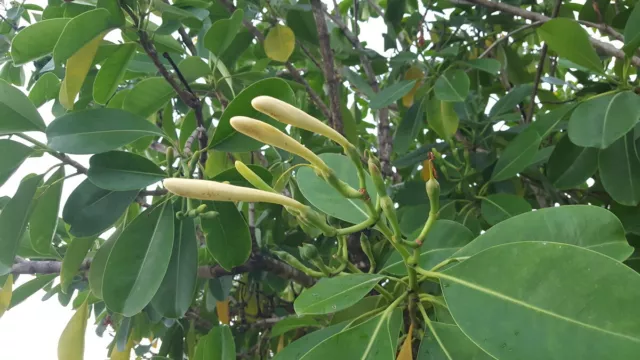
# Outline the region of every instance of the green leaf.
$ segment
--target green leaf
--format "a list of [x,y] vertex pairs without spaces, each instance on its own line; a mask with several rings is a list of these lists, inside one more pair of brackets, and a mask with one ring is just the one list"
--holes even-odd
[[483,360],[492,360],[493,358],[482,350],[463,333],[457,325],[438,322],[432,322],[433,328],[449,354],[450,358],[446,355],[436,340],[433,334],[429,334],[424,337],[421,343],[417,356],[417,360],[439,360],[460,359]]
[[496,75],[498,74],[501,68],[501,63],[495,59],[478,58],[464,61],[463,64],[472,68],[479,70],[484,71],[491,74]]
[[58,225],[58,217],[65,174],[64,166],[62,166],[55,172],[54,172],[44,184],[40,193],[34,200],[34,206],[29,221],[29,232],[31,244],[34,250],[41,254],[45,254],[49,253]]
[[42,181],[42,176],[28,175],[21,182],[13,198],[11,198],[0,213],[0,276],[10,273],[15,257],[17,253],[20,241],[24,235],[31,210],[31,203],[38,187]]
[[428,100],[422,98],[422,100],[413,104],[406,113],[399,125],[393,137],[393,149],[398,153],[404,153],[407,151],[418,135],[424,123],[426,107]]
[[433,98],[428,101],[426,112],[427,110],[427,123],[438,135],[441,139],[448,139],[456,133],[459,123],[459,118],[454,109],[454,104],[450,102],[441,101],[435,98]]
[[396,83],[387,86],[374,96],[370,100],[369,107],[374,110],[380,109],[388,106],[392,104],[401,98],[411,90],[415,84],[416,80],[403,80]]
[[182,318],[191,304],[196,288],[196,284],[198,261],[198,242],[196,236],[194,219],[190,218],[185,218],[181,220],[176,219],[174,224],[175,232],[171,257],[167,271],[162,282],[151,303],[154,309],[159,312],[162,316],[169,318]]
[[53,58],[56,64],[61,64],[71,57],[82,48],[99,36],[104,32],[112,27],[110,20],[111,13],[105,9],[98,8],[98,9],[88,11],[73,18],[69,21],[63,30],[53,50]]
[[[236,170],[235,166],[219,173],[214,177],[215,181],[222,182],[228,182],[232,185],[255,188]],[[261,166],[257,165],[251,165],[245,165],[259,176],[265,183],[270,184],[272,183],[272,176],[271,172],[267,169]]]
[[576,188],[585,183],[587,179],[595,173],[598,167],[598,150],[594,148],[588,148],[576,146],[570,141],[569,136],[564,136],[557,144],[550,157],[547,166],[547,177],[553,184],[557,188],[562,190]]
[[566,105],[541,116],[526,129],[510,142],[501,155],[493,171],[491,181],[496,182],[506,180],[516,175],[520,172],[527,168],[535,157],[541,142],[556,126],[573,107],[572,105]]
[[124,13],[122,9],[118,0],[97,0],[97,8],[101,8],[105,9],[109,11],[111,15],[109,20],[113,28],[114,27],[121,27],[126,24]]
[[383,279],[383,276],[375,274],[351,274],[332,278],[324,278],[310,288],[305,289],[296,299],[294,303],[294,310],[298,315],[317,314],[324,314],[336,312],[349,307],[353,305],[363,298],[379,281]]
[[11,302],[9,308],[10,309],[18,305],[44,287],[48,284],[52,282],[59,274],[46,274],[44,275],[39,275],[18,287],[14,290],[12,295]]
[[511,89],[507,94],[502,97],[494,104],[489,113],[489,116],[493,118],[507,113],[512,112],[516,109],[517,105],[524,101],[527,97],[531,95],[533,87],[531,84],[522,84],[524,85],[519,85]]
[[[193,132],[197,127],[197,121],[195,116],[195,112],[192,108],[183,118],[180,125],[179,144],[180,148],[184,149],[187,141]],[[198,141],[192,141],[191,150],[194,150],[194,147],[197,146]]]
[[[301,167],[296,174],[296,181],[304,197],[314,206],[326,214],[333,217],[355,224],[360,223],[368,219],[368,215],[365,204],[360,199],[349,199],[345,198],[336,190],[321,178],[309,167]],[[335,173],[338,178],[355,188],[359,188],[359,183],[355,166],[346,156],[336,154],[326,153],[319,156]],[[367,191],[370,196],[373,203],[376,203],[377,195],[373,182],[368,174],[366,174]]]
[[603,187],[615,201],[621,204],[629,206],[636,206],[640,201],[640,160],[637,156],[637,150],[633,140],[634,134],[631,132],[626,135],[607,148],[599,151],[598,156],[598,167]]
[[341,332],[348,324],[348,322],[333,325],[310,333],[294,341],[279,352],[276,355],[273,359],[276,360],[283,360],[300,359],[305,354],[327,339]]
[[53,51],[56,44],[64,28],[71,19],[67,18],[58,18],[39,21],[19,31],[14,38],[11,44],[11,55],[15,65],[21,65],[41,58],[49,54]]
[[95,241],[95,237],[87,237],[85,238],[74,238],[68,246],[64,257],[62,263],[60,274],[60,283],[62,293],[67,293],[70,285],[80,266],[84,260]]
[[145,157],[128,152],[118,151],[109,151],[109,152],[93,155],[90,160],[90,166],[88,172],[88,177],[93,184],[103,189],[118,191],[139,190],[159,181],[166,177],[166,173],[153,162]]
[[398,309],[390,313],[384,312],[356,326],[352,327],[337,334],[320,343],[298,359],[302,360],[329,359],[333,358],[338,359],[394,359],[396,354],[396,350],[399,332],[402,325],[402,312]]
[[60,81],[56,75],[52,72],[50,72],[42,75],[36,82],[29,93],[28,97],[35,106],[38,107],[42,106],[46,102],[54,99],[58,96],[60,88]]
[[320,322],[312,317],[308,316],[291,316],[279,321],[273,326],[269,335],[272,338],[277,337],[295,329],[311,327],[319,327],[321,326]]
[[441,101],[452,102],[461,102],[465,100],[468,95],[470,87],[470,80],[465,71],[458,69],[450,69],[439,76],[435,83],[434,88],[435,97]]
[[[477,254],[439,275],[443,293],[452,316],[465,334],[486,352],[498,359],[601,359],[606,358],[633,359],[640,349],[640,323],[631,320],[640,316],[637,300],[640,296],[640,275],[623,264],[593,251],[566,244],[547,242],[521,242],[497,246]],[[498,317],[504,321],[495,321]]]
[[536,30],[540,37],[548,46],[552,50],[560,56],[577,64],[585,67],[598,73],[603,73],[603,66],[596,52],[590,43],[588,34],[575,20],[567,18],[557,18],[546,22]]
[[568,128],[568,133],[571,140],[574,144],[584,147],[596,147],[601,149],[605,149],[623,136],[633,128],[640,118],[640,97],[630,90],[616,93],[598,96],[590,99],[580,104],[571,115]]
[[630,14],[625,26],[623,36],[624,34],[624,44],[623,50],[627,56],[627,57],[631,57],[640,44],[640,6],[636,4]]
[[44,131],[46,126],[37,109],[24,93],[10,84],[3,80],[0,80],[0,135],[11,134],[28,131]]
[[[309,43],[318,47],[319,45],[318,33],[315,20],[311,10],[303,10],[296,8],[292,8],[287,11],[286,20],[286,24],[293,30],[296,35],[296,37]],[[302,0],[297,2],[298,5],[309,5],[309,0]]]
[[254,109],[251,105],[253,98],[263,95],[273,97],[293,105],[295,105],[295,96],[291,88],[286,81],[276,78],[269,78],[257,82],[246,88],[241,92],[229,103],[221,117],[217,127],[209,143],[209,148],[229,152],[243,152],[256,150],[263,146],[263,144],[255,140],[237,132],[230,126],[230,119],[235,116],[245,116],[260,120],[270,124],[282,130],[285,128],[286,124],[276,121]]
[[[453,254],[472,241],[474,237],[473,233],[466,227],[460,223],[448,220],[437,220],[432,227],[424,241],[425,245],[420,248],[420,253],[418,261],[419,266],[425,269],[429,269],[450,257]],[[401,255],[396,251],[394,251],[379,271],[399,276],[407,276],[406,267]],[[416,238],[419,233],[422,229],[418,229],[409,239],[410,241]]]
[[206,33],[204,39],[204,46],[215,55],[219,57],[231,44],[239,31],[242,27],[242,20],[244,16],[244,12],[242,9],[238,9],[233,13],[229,19],[224,19],[216,21]]
[[85,334],[89,315],[88,301],[85,301],[76,311],[64,329],[59,339],[57,351],[58,359],[73,360],[82,360],[84,356]]
[[106,240],[98,249],[94,257],[93,257],[89,271],[88,278],[91,291],[96,297],[101,298],[103,297],[102,292],[102,287],[104,276],[104,272],[108,258],[118,236],[119,236],[121,232],[118,228],[115,233]]
[[362,299],[351,307],[345,309],[338,312],[334,313],[329,324],[331,325],[345,322],[348,320],[352,320],[357,318],[376,309],[380,309],[389,305],[385,298],[381,295],[376,295],[374,296],[368,296]]
[[486,197],[482,198],[481,209],[482,216],[490,225],[494,225],[507,219],[523,213],[529,212],[532,210],[531,205],[523,198],[515,195],[502,193],[500,194],[493,194]]
[[208,251],[219,264],[225,269],[230,270],[234,267],[244,264],[249,258],[251,251],[251,238],[248,226],[242,215],[232,202],[220,202],[206,201],[207,211],[215,211],[219,213],[214,219],[201,219],[201,225],[206,237],[206,243]]
[[572,205],[541,209],[519,215],[495,225],[459,251],[455,253],[453,257],[471,256],[491,247],[502,244],[523,241],[556,242],[579,246],[604,254],[620,261],[625,260],[633,252],[633,248],[627,243],[623,226],[615,215],[606,209],[594,206],[582,205]]
[[119,46],[117,50],[103,63],[95,78],[93,86],[93,97],[96,102],[100,104],[106,104],[116,91],[119,84],[122,80],[125,74],[127,65],[133,56],[136,50],[136,43],[126,43]]
[[69,113],[56,119],[47,127],[46,132],[49,146],[57,151],[74,154],[93,154],[113,150],[146,136],[163,136],[163,132],[153,124],[145,119],[126,111],[118,109],[103,108],[99,109],[86,110]]
[[146,211],[137,216],[123,231],[114,244],[107,261],[104,273],[102,294],[105,303],[109,309],[127,316],[133,316],[142,310],[151,300],[160,286],[169,265],[174,237],[174,215],[171,203],[166,203],[164,205]]
[[110,228],[126,210],[138,193],[137,189],[133,191],[119,192],[102,189],[96,186],[87,178],[73,190],[65,204],[62,215],[63,219],[70,227],[70,234],[77,237],[86,237],[100,234]]
[[198,18],[194,14],[186,10],[180,8],[176,6],[166,3],[161,0],[154,0],[152,1],[154,9],[158,11],[164,15],[169,15],[170,18],[180,19],[191,18]]
[[3,285],[0,289],[0,319],[2,316],[10,306],[13,292],[13,287],[14,283],[13,274],[10,273],[6,278]]
[[236,359],[236,351],[234,339],[229,326],[222,325],[212,328],[206,336],[202,337],[199,341],[195,351],[194,360],[232,360]]
[[34,152],[32,148],[17,142],[7,139],[0,139],[0,154],[4,154],[0,158],[0,185],[3,185],[15,172],[26,159]]

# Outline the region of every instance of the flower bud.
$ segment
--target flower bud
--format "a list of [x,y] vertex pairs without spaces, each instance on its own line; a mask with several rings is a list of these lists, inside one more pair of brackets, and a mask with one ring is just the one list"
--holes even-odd
[[430,212],[434,212],[435,213],[439,211],[439,206],[440,186],[437,180],[432,176],[426,184],[426,190],[430,203],[431,208]]
[[168,176],[172,176],[173,168],[172,166],[175,160],[175,152],[173,148],[174,147],[169,146],[166,150],[167,172]]
[[312,244],[303,244],[299,251],[300,251],[300,256],[305,260],[310,261],[314,261],[321,257],[320,256],[320,255],[317,248]]
[[383,178],[378,166],[377,166],[372,158],[373,157],[369,157],[368,164],[368,169],[377,191],[380,196],[386,195],[386,189]]
[[265,191],[271,192],[275,193],[274,189],[270,187],[267,183],[248,167],[240,161],[235,161],[234,165],[236,169],[241,175],[244,178],[252,185],[258,189]]

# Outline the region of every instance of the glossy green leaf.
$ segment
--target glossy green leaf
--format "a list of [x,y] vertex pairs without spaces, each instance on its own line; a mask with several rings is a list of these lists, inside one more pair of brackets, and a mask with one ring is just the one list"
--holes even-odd
[[413,87],[416,81],[414,80],[403,80],[388,86],[384,88],[372,98],[371,98],[369,103],[369,107],[374,110],[380,109],[388,106],[394,103],[401,98],[410,91]]
[[[297,183],[304,197],[314,206],[328,215],[355,224],[365,221],[368,217],[367,211],[363,202],[358,199],[346,199],[336,190],[325,182],[322,178],[318,177],[312,169],[308,167],[302,167],[297,171],[296,176]],[[338,178],[355,188],[358,188],[359,184],[356,167],[346,156],[336,154],[326,153],[320,155],[320,158],[334,171]],[[367,174],[367,191],[370,196],[373,203],[376,203],[377,195],[373,182]]]
[[0,135],[17,133],[27,131],[44,131],[46,126],[37,109],[24,93],[10,84],[3,80],[0,80]]
[[206,237],[206,243],[208,251],[219,264],[225,269],[230,270],[234,267],[244,264],[249,258],[251,251],[251,238],[248,226],[242,215],[232,202],[218,202],[208,201],[203,203],[207,205],[207,211],[215,211],[219,213],[214,219],[201,219],[201,225]]
[[286,333],[290,331],[295,330],[301,328],[313,328],[322,326],[319,321],[314,318],[309,316],[291,316],[279,321],[273,326],[269,335],[272,338],[277,337]]
[[547,166],[547,177],[557,189],[569,189],[576,188],[585,183],[587,179],[595,173],[598,167],[598,150],[593,148],[588,148],[576,146],[570,141],[569,136],[564,136],[558,143],[550,157]]
[[493,358],[482,350],[463,333],[457,325],[453,324],[447,324],[439,322],[432,322],[433,327],[440,340],[450,356],[449,359],[432,334],[426,335],[422,340],[419,351],[417,355],[417,360],[442,360],[457,359],[480,360],[492,360]]
[[480,58],[476,58],[478,59],[473,59],[464,61],[463,64],[472,68],[479,70],[484,71],[491,74],[496,75],[498,74],[501,68],[501,64],[498,60],[494,59]]
[[349,323],[345,322],[339,324],[333,325],[310,333],[296,340],[275,355],[274,360],[281,360],[300,359],[305,354],[327,339],[341,332]]
[[65,204],[62,215],[63,219],[70,227],[69,233],[77,237],[86,237],[99,234],[109,229],[124,212],[138,194],[137,190],[131,191],[119,192],[102,189],[96,186],[87,178],[72,192]]
[[118,0],[97,0],[97,8],[101,8],[105,9],[109,11],[111,15],[109,20],[112,27],[120,27],[125,25],[125,19],[124,12],[122,9]]
[[34,151],[32,148],[17,142],[7,139],[0,139],[0,154],[4,154],[0,158],[0,185],[3,185],[20,166]]
[[64,167],[62,166],[54,172],[44,184],[40,193],[34,199],[34,206],[29,221],[29,232],[32,248],[39,253],[45,254],[49,252],[58,226],[58,218],[65,174]]
[[101,108],[101,109],[86,110],[69,113],[56,119],[47,127],[46,132],[49,146],[55,150],[66,153],[77,154],[93,154],[113,150],[146,136],[163,136],[163,132],[153,124],[145,119],[126,111],[118,109]]
[[29,93],[28,97],[35,106],[39,107],[48,101],[54,99],[58,96],[60,88],[60,81],[54,73],[50,72],[44,74],[39,78],[31,89]]
[[17,33],[12,42],[11,54],[14,64],[21,65],[40,58],[44,57],[52,52],[64,28],[71,19],[67,18],[58,18],[39,21],[23,29]]
[[15,194],[4,207],[0,215],[0,276],[10,273],[15,257],[17,253],[19,244],[25,232],[31,209],[31,203],[38,187],[42,181],[42,176],[36,176],[32,175],[24,178],[20,184]]
[[468,95],[470,87],[470,80],[465,71],[458,69],[453,69],[445,72],[438,77],[434,86],[434,91],[436,98],[442,101],[453,102],[461,102],[465,100]]
[[507,219],[523,213],[530,212],[532,209],[530,204],[523,198],[515,195],[501,193],[499,194],[493,194],[483,198],[481,204],[481,212],[483,217],[490,225],[494,225]]
[[405,153],[414,141],[422,128],[424,123],[426,107],[428,100],[424,99],[413,104],[406,113],[396,131],[393,138],[393,149],[398,153]]
[[360,316],[370,312],[376,309],[380,309],[386,307],[388,304],[387,300],[381,295],[374,295],[365,297],[352,306],[340,311],[334,313],[329,324],[332,325],[342,323],[348,320],[352,320],[356,319]]
[[553,51],[561,57],[598,73],[603,73],[603,66],[595,50],[591,44],[587,32],[575,20],[567,18],[557,18],[546,22],[536,30],[540,37],[548,46]]
[[159,312],[162,316],[170,318],[181,318],[186,312],[191,304],[196,287],[196,283],[198,260],[198,242],[196,236],[194,219],[190,218],[186,218],[182,220],[175,220],[174,229],[175,233],[173,243],[173,248],[168,268],[163,280],[151,303],[155,310]]
[[84,238],[74,238],[68,246],[64,257],[62,263],[60,274],[60,283],[62,293],[67,293],[69,286],[81,265],[95,241],[95,237],[88,237]]
[[502,97],[494,104],[489,113],[489,117],[494,117],[506,114],[507,113],[515,111],[517,105],[524,101],[527,97],[531,95],[533,87],[531,84],[522,84],[524,85],[519,85],[513,88],[506,94]]
[[625,44],[623,48],[627,56],[631,56],[640,45],[640,8],[637,3],[631,12],[624,28],[624,42]]
[[516,175],[521,171],[528,167],[531,162],[535,157],[541,142],[556,126],[573,107],[572,105],[566,105],[542,115],[526,129],[518,135],[515,139],[511,141],[502,153],[493,171],[491,180],[496,182],[506,180]]
[[618,93],[599,96],[588,100],[579,105],[572,114],[569,121],[568,132],[571,141],[575,144],[584,147],[594,147],[605,149],[611,145],[634,127],[640,118],[640,98],[634,93],[630,91],[617,92]]
[[202,337],[199,341],[195,351],[194,360],[232,360],[236,359],[236,350],[233,336],[229,327],[223,325],[212,328],[206,336]]
[[638,159],[636,147],[633,141],[633,135],[631,132],[626,135],[607,148],[599,151],[598,158],[598,167],[603,187],[615,201],[621,204],[629,206],[636,206],[640,201],[640,159]]
[[541,209],[516,216],[495,225],[459,251],[455,253],[453,257],[471,256],[491,247],[502,244],[523,241],[556,242],[579,246],[604,254],[620,261],[624,260],[632,253],[633,249],[627,242],[623,226],[615,215],[606,209],[594,206],[582,205],[571,205],[558,207]]
[[290,104],[295,105],[295,97],[293,91],[286,81],[276,78],[269,78],[257,82],[247,87],[241,92],[229,103],[221,117],[217,127],[209,143],[209,147],[218,150],[230,152],[240,152],[258,150],[263,144],[255,140],[237,132],[230,126],[230,119],[235,116],[245,116],[264,121],[280,129],[284,129],[286,124],[276,121],[254,109],[251,105],[251,100],[256,97],[262,95],[274,97]]
[[324,278],[310,288],[305,289],[296,299],[294,303],[294,310],[298,315],[315,314],[323,314],[332,313],[344,309],[353,305],[363,298],[384,276],[373,274],[350,274],[331,278]]
[[194,14],[188,11],[173,5],[166,3],[161,0],[153,0],[152,3],[155,10],[165,15],[169,15],[170,18],[182,19],[187,18],[195,18]]
[[441,101],[435,98],[431,98],[427,104],[427,123],[438,135],[441,139],[448,139],[456,133],[459,123],[459,118],[454,109],[454,104],[450,102]]
[[[437,220],[429,232],[424,241],[424,245],[420,248],[420,255],[418,261],[419,266],[425,269],[429,269],[448,258],[454,253],[472,241],[474,237],[473,233],[466,227],[460,223],[448,220]],[[407,274],[405,264],[399,252],[394,251],[379,271],[399,276],[404,276]],[[413,235],[409,237],[410,241],[417,236],[422,229],[418,229]]]
[[118,191],[138,190],[161,180],[166,177],[166,173],[153,162],[145,157],[128,152],[118,151],[109,151],[109,152],[93,155],[90,160],[90,164],[88,175],[91,182],[97,186],[103,189]]
[[84,356],[85,335],[89,313],[88,303],[86,300],[76,311],[64,329],[59,339],[57,351],[58,359],[73,360],[82,360]]
[[[287,10],[286,23],[294,32],[297,38],[306,41],[313,45],[318,46],[319,44],[318,33],[314,16],[310,9],[304,10],[297,8]],[[297,2],[297,4],[309,6],[309,0],[302,0]]]
[[204,46],[216,56],[220,56],[231,44],[238,32],[242,27],[242,21],[244,16],[244,12],[242,9],[238,9],[233,13],[229,19],[224,19],[216,21],[210,28],[205,35],[204,40]]
[[96,102],[100,104],[106,104],[113,95],[124,76],[126,71],[126,66],[133,56],[136,50],[136,43],[127,43],[119,46],[119,48],[102,64],[100,69],[97,74],[93,84],[93,97]]
[[312,349],[307,353],[299,358],[300,360],[331,359],[331,358],[384,360],[395,359],[398,336],[402,323],[402,313],[398,308],[389,314],[385,312],[370,319],[358,325],[343,331],[333,336],[322,342]]
[[18,305],[44,287],[48,284],[52,282],[59,274],[46,274],[44,275],[40,275],[32,279],[13,290],[11,301],[9,308],[10,309]]
[[64,62],[71,57],[83,47],[92,41],[101,34],[112,27],[110,20],[111,13],[105,9],[100,8],[88,11],[75,17],[69,21],[61,33],[53,50],[53,56],[55,63],[60,64]]
[[[486,352],[497,358],[538,359],[601,359],[606,358],[633,359],[640,349],[640,324],[632,320],[640,315],[637,301],[640,296],[640,275],[625,265],[599,253],[572,245],[549,242],[519,242],[490,248],[447,270],[441,275],[440,282],[449,310],[462,331]],[[495,321],[498,317],[504,321]]]
[[100,246],[92,260],[88,275],[88,279],[91,291],[97,298],[102,298],[102,287],[104,276],[104,272],[108,258],[115,242],[121,231],[119,229]]
[[150,302],[160,286],[169,265],[174,237],[174,217],[173,208],[169,202],[161,206],[147,210],[134,219],[123,231],[114,244],[107,261],[104,273],[103,284],[103,299],[109,309],[127,316],[132,316],[138,313]]

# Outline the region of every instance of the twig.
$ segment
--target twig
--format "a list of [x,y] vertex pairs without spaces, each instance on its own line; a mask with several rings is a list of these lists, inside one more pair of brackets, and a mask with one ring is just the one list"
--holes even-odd
[[333,128],[338,132],[343,133],[343,125],[340,102],[340,91],[338,79],[336,75],[334,58],[330,43],[330,39],[324,14],[322,0],[311,0],[312,11],[315,19],[320,46],[320,50],[322,57],[322,68],[325,79],[327,83],[331,109],[331,115],[330,122]]
[[7,19],[6,17],[1,14],[0,15],[0,19],[2,20],[10,26],[13,30],[18,31],[19,29],[19,27],[15,24]]
[[521,27],[520,27],[509,33],[504,36],[497,39],[484,51],[478,57],[478,58],[482,58],[486,56],[488,54],[498,45],[505,40],[524,30],[541,25],[544,22],[540,21],[537,21],[530,24],[527,24]]
[[[548,48],[546,41],[542,47],[540,53],[540,58],[537,69],[536,75],[534,80],[533,88],[531,96],[531,100],[527,115],[524,120],[524,124],[529,123],[532,121],[533,114],[536,107],[536,103],[535,101],[543,72],[544,72],[544,64],[546,60]],[[560,7],[562,3],[562,0],[556,0],[556,2],[552,12],[552,18],[557,17]]]
[[184,27],[185,26],[180,26],[178,30],[182,40],[185,45],[189,50],[191,54],[191,55],[195,56],[197,55],[197,51],[195,46],[191,38],[186,31]]
[[52,156],[63,162],[64,164],[69,165],[75,168],[78,173],[84,174],[88,174],[88,169],[76,161],[72,159],[67,155],[62,153],[57,152],[53,150],[43,143],[29,136],[24,134],[19,133],[15,135],[30,142],[48,153]]

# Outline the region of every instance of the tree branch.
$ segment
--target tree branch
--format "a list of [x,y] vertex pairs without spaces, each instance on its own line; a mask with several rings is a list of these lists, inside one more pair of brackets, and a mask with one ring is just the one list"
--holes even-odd
[[197,55],[197,51],[195,46],[191,38],[188,34],[183,25],[178,30],[182,40],[185,45],[189,50],[191,54],[191,55],[195,56]]
[[315,19],[320,46],[320,50],[322,57],[322,68],[325,79],[328,85],[328,93],[330,101],[331,111],[331,115],[330,122],[333,128],[340,133],[343,133],[343,124],[340,97],[340,85],[335,70],[335,65],[333,53],[331,48],[329,35],[323,9],[323,3],[319,0],[311,0],[312,11]]

